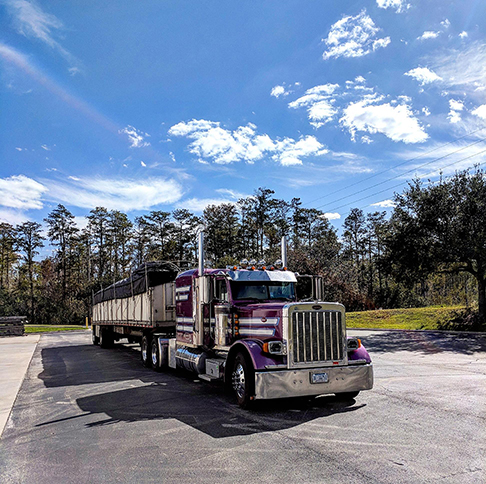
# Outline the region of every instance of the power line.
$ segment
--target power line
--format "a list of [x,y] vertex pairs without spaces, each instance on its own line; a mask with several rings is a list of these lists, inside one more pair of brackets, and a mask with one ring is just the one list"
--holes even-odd
[[[438,158],[436,158],[430,161],[414,167],[394,177],[385,180],[368,187],[360,190],[356,192],[351,195],[344,196],[338,199],[333,201],[332,203],[336,203],[340,201],[371,189],[384,184],[401,177],[418,169],[436,162],[446,158],[452,155],[469,148],[481,142],[485,141],[485,139],[481,139],[454,151],[449,153]],[[325,204],[315,208],[321,208],[329,204]],[[334,209],[329,211],[336,210]]]
[[[352,204],[366,199],[385,192],[393,189],[403,185],[403,184],[409,182],[406,179],[405,181],[393,186],[372,194],[350,202]],[[483,150],[471,155],[444,166],[439,169],[441,170],[447,168],[462,161],[472,158],[486,152],[486,149]],[[337,210],[350,204],[346,204],[335,208],[329,212]],[[433,170],[425,174],[422,176],[426,176],[437,171],[438,170]],[[478,164],[479,165],[482,163]]]
[[366,178],[353,183],[343,188],[334,191],[305,203],[303,205],[309,205],[314,202],[330,196],[357,185],[390,171],[403,165],[418,159],[436,151],[458,141],[474,134],[477,132],[486,129],[483,127],[475,130],[451,141],[419,155],[413,158],[405,160],[405,161],[370,176]]

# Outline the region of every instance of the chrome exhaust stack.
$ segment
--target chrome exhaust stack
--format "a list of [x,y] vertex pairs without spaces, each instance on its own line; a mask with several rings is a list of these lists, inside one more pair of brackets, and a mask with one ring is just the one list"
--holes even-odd
[[283,236],[281,242],[281,258],[283,265],[283,267],[287,268],[288,267],[287,254],[287,243],[286,236]]
[[198,276],[200,277],[204,275],[204,232],[201,230],[198,235]]

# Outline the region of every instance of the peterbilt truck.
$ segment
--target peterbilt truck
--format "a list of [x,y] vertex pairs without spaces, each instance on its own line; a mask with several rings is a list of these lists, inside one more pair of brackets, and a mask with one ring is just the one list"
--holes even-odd
[[370,356],[359,339],[346,337],[345,308],[340,303],[320,301],[317,279],[311,279],[312,293],[304,300],[299,300],[296,293],[297,275],[286,268],[286,243],[282,240],[282,261],[273,265],[243,261],[240,265],[221,269],[204,268],[203,232],[199,236],[199,268],[180,272],[171,263],[145,263],[128,278],[100,291],[94,296],[92,314],[92,342],[108,348],[116,341],[126,337],[130,343],[140,343],[142,364],[157,371],[166,368],[183,369],[196,373],[201,380],[224,382],[242,408],[248,408],[254,400],[334,394],[345,399],[355,398],[361,390],[371,389],[373,385],[373,369]]

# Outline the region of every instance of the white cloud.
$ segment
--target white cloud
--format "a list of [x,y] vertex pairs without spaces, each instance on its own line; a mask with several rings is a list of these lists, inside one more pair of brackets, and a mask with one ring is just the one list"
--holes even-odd
[[394,201],[389,199],[383,201],[371,204],[370,206],[374,207],[389,208],[394,208],[396,205]]
[[448,29],[450,26],[450,21],[446,18],[445,20],[441,22],[441,25],[446,29]]
[[328,48],[322,55],[325,60],[332,58],[347,57],[360,57],[368,54],[380,48],[386,47],[391,41],[389,37],[381,38],[377,38],[377,34],[381,29],[377,28],[371,18],[366,14],[366,10],[362,10],[362,12],[355,17],[347,16],[332,25],[325,43],[327,44]]
[[373,143],[373,141],[369,136],[365,135],[361,137],[361,142],[364,144],[369,144]]
[[[317,86],[307,90],[303,96],[294,101],[290,102],[288,106],[295,109],[303,107],[307,109],[310,124],[317,128],[331,121],[339,116],[339,123],[351,132],[351,137],[355,142],[357,131],[367,132],[360,139],[362,143],[369,144],[373,142],[372,138],[366,134],[382,133],[394,141],[402,141],[406,143],[424,142],[428,136],[415,118],[410,107],[412,100],[409,96],[399,96],[387,103],[383,102],[387,97],[375,93],[373,88],[369,88],[364,85],[365,79],[361,76],[357,76],[354,81],[346,81],[346,89],[340,89],[339,84],[329,84]],[[362,89],[351,89],[358,86]]]
[[19,147],[16,147],[15,149],[20,152],[24,150],[23,149]]
[[377,4],[379,8],[387,9],[389,8],[393,8],[398,12],[396,13],[400,13],[409,8],[410,8],[410,5],[405,2],[405,0],[377,0]]
[[328,84],[324,85],[319,85],[307,90],[303,96],[288,104],[290,108],[295,109],[302,107],[307,107],[308,115],[311,124],[317,128],[332,120],[337,111],[333,106],[333,99],[330,97],[339,86],[338,84]]
[[459,87],[462,93],[474,93],[483,89],[486,76],[486,44],[474,43],[459,50],[452,50],[444,54],[427,58],[426,61],[432,63],[436,66],[435,70],[439,76],[443,79],[445,85]]
[[341,218],[341,216],[339,213],[335,212],[327,212],[329,213],[324,213],[323,216],[324,217],[329,220],[337,220]]
[[445,176],[451,175],[458,171],[466,169],[477,163],[483,163],[486,159],[486,153],[482,153],[483,149],[476,143],[471,145],[471,141],[460,141],[453,144],[448,144],[438,143],[428,144],[426,148],[411,148],[397,152],[395,155],[398,159],[408,160],[417,160],[412,164],[407,163],[406,173],[403,174],[403,179],[409,179],[413,176],[424,177],[438,177],[441,173]]
[[43,207],[42,196],[48,190],[45,186],[34,180],[23,175],[18,175],[5,178],[0,178],[0,191],[1,195],[0,200],[0,205],[11,208],[23,210],[32,209],[40,209]]
[[82,230],[86,228],[88,224],[89,220],[86,216],[75,216],[74,219],[74,221],[78,229]]
[[21,211],[17,210],[5,209],[0,209],[0,222],[5,222],[14,225],[21,224],[28,221],[28,217]]
[[283,140],[275,142],[277,153],[272,158],[283,166],[298,165],[302,164],[301,159],[311,155],[319,156],[328,152],[321,143],[313,136],[306,136],[301,138],[297,142],[293,139],[289,138],[284,138]]
[[422,108],[422,111],[425,116],[429,116],[431,114],[429,108],[425,106],[425,107]]
[[121,134],[126,134],[130,143],[130,148],[140,148],[150,146],[150,142],[145,141],[145,137],[149,136],[148,134],[141,131],[137,129],[132,126],[128,125],[128,126],[118,131],[120,135]]
[[349,130],[354,141],[356,132],[363,131],[372,134],[377,133],[381,133],[396,142],[401,141],[405,143],[419,143],[426,140],[428,136],[417,120],[408,106],[404,104],[393,106],[389,103],[377,104],[382,101],[382,98],[370,98],[349,104],[343,111],[343,115],[340,121],[341,125]]
[[170,179],[160,178],[144,178],[143,180],[113,179],[91,177],[89,178],[80,178],[72,183],[52,180],[42,180],[49,190],[48,195],[50,199],[56,202],[62,202],[74,206],[86,208],[92,208],[96,206],[102,206],[108,209],[115,209],[123,211],[147,210],[158,205],[174,203],[182,197],[183,191],[179,183]]
[[464,108],[464,104],[460,101],[455,100],[450,98],[449,103],[450,107],[450,111],[448,115],[448,119],[449,119],[451,124],[452,122],[453,124],[458,123],[461,119],[460,113]]
[[278,98],[281,96],[285,97],[289,95],[292,91],[286,89],[284,85],[276,85],[278,86],[274,86],[271,91],[271,96]]
[[318,156],[326,152],[323,145],[312,136],[301,137],[298,141],[290,138],[272,140],[267,134],[257,134],[255,125],[251,123],[245,126],[241,126],[233,131],[222,128],[219,123],[205,120],[190,120],[192,121],[179,123],[169,128],[169,136],[183,136],[193,140],[189,146],[189,151],[198,157],[201,162],[206,164],[208,159],[217,164],[227,164],[241,161],[252,164],[268,155],[274,160],[285,166],[302,163],[301,158],[313,155]]
[[486,120],[486,104],[484,104],[480,106],[472,111],[470,112],[474,115]]
[[216,192],[228,196],[233,199],[236,200],[247,197],[247,195],[243,193],[231,189],[223,188],[219,188],[221,189],[216,189]]
[[45,144],[41,146],[41,148],[47,151],[51,151],[51,149]]
[[57,31],[64,30],[64,25],[58,18],[51,14],[44,12],[40,6],[35,1],[21,0],[3,0],[14,20],[14,24],[18,32],[26,37],[34,38],[39,40],[60,53],[65,59],[74,64],[78,62],[73,55],[64,48],[53,36]]
[[146,167],[147,166],[146,163],[145,163],[142,161],[140,162],[142,167]]
[[426,67],[419,67],[412,69],[403,75],[409,76],[413,78],[419,82],[423,87],[423,85],[442,80],[442,78],[432,71]]
[[462,31],[459,35],[460,38],[463,39],[468,37],[468,33],[466,31]]
[[424,40],[433,39],[437,38],[440,34],[440,32],[434,31],[425,31],[422,35],[417,38],[417,40]]

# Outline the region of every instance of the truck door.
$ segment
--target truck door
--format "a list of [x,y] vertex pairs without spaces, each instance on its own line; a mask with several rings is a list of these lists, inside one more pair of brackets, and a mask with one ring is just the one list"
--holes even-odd
[[229,303],[228,284],[225,277],[217,277],[213,279],[212,290],[213,295],[210,306],[209,326],[207,331],[205,327],[205,343],[208,347],[221,346],[226,346],[226,336],[228,324],[228,318],[230,305]]

